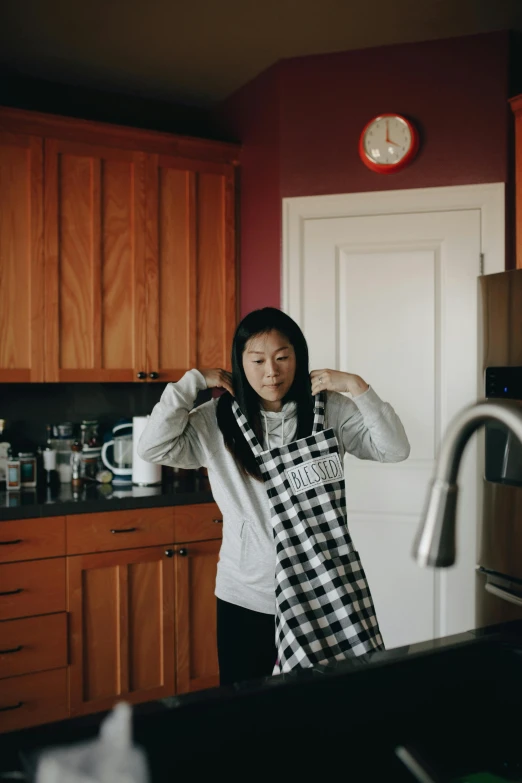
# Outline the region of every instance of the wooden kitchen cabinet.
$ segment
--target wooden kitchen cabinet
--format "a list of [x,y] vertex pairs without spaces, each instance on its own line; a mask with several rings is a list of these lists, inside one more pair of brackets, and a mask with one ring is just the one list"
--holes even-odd
[[67,591],[68,595],[70,664],[69,669],[70,704],[71,715],[110,709],[117,700],[123,699],[131,703],[156,699],[171,695],[175,692],[174,603],[174,558],[165,554],[165,546],[67,557]]
[[237,294],[235,246],[235,172],[239,149],[234,145],[0,108],[0,277],[3,283],[0,295],[0,381],[119,382],[153,380],[164,381],[177,380],[191,367],[229,367],[230,344],[237,321]]
[[43,139],[29,134],[5,131],[0,127],[0,382],[39,382],[44,380],[44,266],[43,243]]
[[77,142],[45,139],[45,218],[46,308],[45,363],[47,381],[133,381],[145,368],[146,310],[143,255],[144,206],[143,177],[144,156],[136,152]]
[[176,573],[176,652],[177,692],[181,693],[213,687],[219,685],[219,673],[216,638],[216,601],[214,590],[218,557],[221,541],[215,540],[191,543],[178,547],[175,559]]
[[157,374],[160,380],[178,380],[188,368],[228,367],[231,342],[236,323],[236,273],[234,235],[234,166],[201,160],[182,159],[164,155],[153,155],[147,159],[146,205],[147,209],[146,252],[147,266],[147,372]]

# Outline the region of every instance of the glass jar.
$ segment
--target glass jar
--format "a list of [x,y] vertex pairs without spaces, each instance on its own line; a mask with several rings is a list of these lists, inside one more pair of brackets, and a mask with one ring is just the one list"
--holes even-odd
[[6,481],[6,487],[8,491],[18,491],[21,487],[21,478],[20,461],[18,458],[8,457],[6,465],[7,472]]
[[20,452],[18,456],[20,463],[20,479],[22,488],[26,487],[28,488],[37,486],[36,456],[31,452]]

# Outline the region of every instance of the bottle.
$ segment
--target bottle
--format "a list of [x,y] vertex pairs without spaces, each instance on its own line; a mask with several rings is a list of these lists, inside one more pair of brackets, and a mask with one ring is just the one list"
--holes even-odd
[[5,426],[5,420],[0,418],[0,488],[4,488],[6,486],[7,476],[7,462],[9,455],[11,444],[8,437]]
[[7,475],[6,486],[8,491],[19,491],[21,488],[21,471],[20,460],[12,455],[11,449],[9,449],[9,455],[6,461]]
[[23,487],[29,488],[37,486],[37,461],[33,452],[20,452],[18,456],[20,464],[20,475],[22,488]]
[[72,450],[70,462],[72,471],[72,483],[73,487],[77,488],[81,486],[83,482],[81,471],[81,456],[82,446],[79,441],[75,441],[72,445],[71,450]]

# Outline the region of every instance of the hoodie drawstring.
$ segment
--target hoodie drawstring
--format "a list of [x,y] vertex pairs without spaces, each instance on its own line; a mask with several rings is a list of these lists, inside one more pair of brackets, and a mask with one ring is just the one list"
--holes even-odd
[[[268,425],[267,417],[265,413],[261,412],[264,420],[265,428],[265,436],[267,449],[269,450],[270,448],[269,432]],[[282,445],[284,446],[285,442],[284,437],[285,416],[283,413],[282,420]]]

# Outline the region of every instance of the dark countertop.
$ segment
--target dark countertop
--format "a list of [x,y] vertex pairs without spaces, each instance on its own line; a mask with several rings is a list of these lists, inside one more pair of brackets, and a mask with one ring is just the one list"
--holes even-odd
[[[265,774],[270,779],[313,779],[317,773],[325,780],[346,779],[355,783],[417,781],[398,759],[395,750],[402,745],[433,772],[433,781],[453,781],[470,772],[493,772],[503,774],[502,780],[522,780],[522,714],[522,621],[473,631],[343,662],[334,667],[301,670],[287,674],[138,705],[133,708],[133,738],[147,753],[152,783],[189,779],[200,780],[222,768],[228,780],[258,779]],[[95,738],[104,714],[98,714],[0,735],[0,771],[33,768],[40,749]]]
[[204,503],[213,501],[208,478],[195,472],[179,480],[154,487],[143,487],[137,486],[125,487],[109,484],[87,483],[77,491],[69,484],[58,484],[51,490],[44,485],[33,489],[25,489],[19,492],[0,491],[0,521],[38,517],[45,517],[118,510]]

